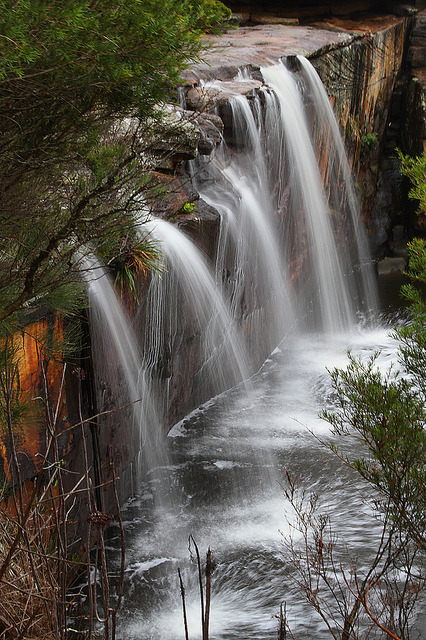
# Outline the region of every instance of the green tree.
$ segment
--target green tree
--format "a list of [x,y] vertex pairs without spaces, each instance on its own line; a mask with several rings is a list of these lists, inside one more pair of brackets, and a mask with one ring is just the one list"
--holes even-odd
[[[116,259],[118,281],[128,269],[141,272],[155,264],[156,250],[147,240],[134,237],[134,216],[139,214],[141,197],[149,187],[151,147],[162,113],[161,102],[173,99],[173,91],[182,69],[200,54],[202,33],[217,29],[230,11],[214,0],[78,0],[66,2],[59,0],[0,0],[0,425],[10,456],[7,482],[0,483],[0,637],[69,638],[67,589],[72,568],[90,567],[89,560],[72,559],[71,511],[78,512],[83,490],[99,546],[103,550],[103,529],[110,515],[97,512],[89,480],[90,471],[88,463],[82,478],[64,468],[63,429],[60,406],[67,366],[59,376],[59,397],[54,404],[47,374],[47,353],[39,343],[39,362],[44,382],[44,393],[28,404],[42,408],[45,417],[45,447],[39,454],[36,480],[28,484],[18,440],[23,422],[34,417],[27,413],[19,383],[18,354],[13,333],[26,319],[25,314],[45,304],[50,310],[74,311],[84,303],[78,268],[78,252],[88,244],[109,261]],[[121,601],[110,607],[105,555],[102,550],[101,577],[105,638],[115,638],[115,615]],[[85,462],[89,423],[84,421],[70,428],[80,430]],[[66,347],[60,334],[57,347],[60,360]],[[4,509],[7,498],[13,509]],[[84,637],[92,637],[92,627]]]
[[74,2],[10,0],[0,2],[0,315],[4,332],[13,330],[22,311],[30,305],[44,303],[52,307],[72,305],[72,296],[67,295],[68,283],[75,271],[72,257],[78,247],[88,242],[98,245],[101,252],[116,246],[119,238],[128,233],[134,211],[138,209],[138,196],[146,186],[147,149],[145,144],[159,116],[158,104],[169,98],[183,68],[200,53],[202,32],[215,28],[230,12],[219,2],[208,0],[132,0],[109,2],[105,0],[78,0]]
[[[408,244],[409,266],[407,274],[413,283],[402,286],[401,294],[409,303],[410,321],[393,333],[398,341],[399,368],[386,374],[381,373],[375,365],[376,355],[366,363],[351,356],[347,370],[336,369],[331,373],[333,386],[337,400],[337,411],[324,412],[323,417],[329,421],[339,436],[355,437],[362,444],[367,455],[353,460],[345,455],[345,460],[371,485],[375,487],[382,499],[376,504],[381,511],[387,513],[411,542],[422,550],[426,550],[426,311],[426,304],[422,294],[416,285],[424,285],[426,281],[426,242],[419,238]],[[402,173],[412,180],[413,187],[409,193],[410,197],[419,201],[419,213],[426,210],[426,155],[412,158],[399,153]]]
[[[413,282],[402,287],[401,293],[409,302],[410,322],[395,331],[395,336],[399,343],[399,369],[386,375],[382,374],[375,365],[376,355],[366,363],[351,356],[347,370],[333,370],[332,375],[333,388],[337,396],[338,411],[325,412],[324,416],[332,425],[337,434],[357,438],[367,451],[366,456],[355,460],[346,459],[382,496],[381,510],[389,510],[393,520],[408,537],[422,550],[426,550],[426,311],[426,304],[421,292],[414,284],[426,284],[426,242],[420,238],[408,244],[409,262],[408,275]],[[409,193],[410,197],[419,201],[419,213],[426,210],[426,153],[414,159],[399,153],[402,173],[410,179],[413,185]]]

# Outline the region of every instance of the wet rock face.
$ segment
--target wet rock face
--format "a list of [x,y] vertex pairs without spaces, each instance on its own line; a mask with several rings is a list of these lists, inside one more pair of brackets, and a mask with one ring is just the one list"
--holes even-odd
[[397,78],[388,113],[387,123],[381,141],[381,151],[376,189],[371,215],[371,225],[375,232],[374,245],[376,257],[392,256],[394,251],[391,229],[397,224],[403,230],[404,238],[408,239],[419,232],[416,204],[407,197],[409,183],[400,173],[398,160],[395,153],[396,147],[413,156],[420,155],[426,148],[426,70],[425,66],[426,46],[426,11],[422,10],[416,15],[408,48],[407,63],[402,74]]
[[411,39],[408,57],[411,64],[411,75],[412,77],[406,102],[406,113],[412,113],[414,117],[404,123],[406,132],[409,137],[409,147],[408,152],[416,155],[426,150],[426,7],[416,15],[416,17]]
[[232,80],[232,81],[214,83],[207,85],[200,85],[192,87],[186,90],[185,95],[187,106],[192,110],[204,112],[209,112],[219,110],[233,98],[239,95],[249,97],[255,94],[258,89],[262,86],[262,82],[254,80],[249,80],[241,82],[237,82]]
[[350,45],[315,58],[313,62],[332,100],[346,139],[346,143],[358,181],[363,215],[368,227],[370,243],[373,254],[378,257],[382,254],[387,241],[387,231],[391,224],[389,209],[392,199],[391,187],[395,182],[390,172],[378,174],[383,147],[381,143],[385,130],[389,125],[389,112],[395,87],[403,65],[405,42],[410,23],[408,18],[382,17],[355,25],[352,21],[334,21],[338,24],[353,28],[364,35],[354,40]]
[[167,172],[175,172],[182,161],[193,159],[200,153],[210,153],[216,144],[220,142],[223,129],[223,121],[213,113],[209,113],[205,105],[200,103],[199,108],[195,107],[189,102],[190,110],[174,105],[166,105],[158,120],[152,123],[152,132],[149,138],[143,141],[142,146],[146,148],[147,164],[153,168]]
[[421,69],[426,67],[426,9],[424,9],[416,15],[415,24],[413,28],[410,44],[409,56],[408,57],[413,69]]

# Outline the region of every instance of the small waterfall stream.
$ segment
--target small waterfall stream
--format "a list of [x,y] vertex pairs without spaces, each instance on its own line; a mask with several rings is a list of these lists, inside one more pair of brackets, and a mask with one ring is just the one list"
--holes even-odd
[[98,398],[97,402],[100,412],[111,409],[116,410],[117,406],[109,407],[109,396],[120,398],[120,406],[127,409],[134,423],[133,434],[142,456],[144,467],[151,470],[168,464],[168,453],[158,410],[155,404],[150,379],[146,374],[137,340],[128,316],[122,305],[105,269],[95,257],[90,255],[80,256],[81,272],[88,286],[91,334],[91,343],[94,365],[98,368],[97,375],[103,382],[102,396]]
[[[306,427],[330,443],[329,427],[318,419],[319,410],[333,402],[326,367],[344,366],[348,347],[363,357],[383,346],[382,366],[386,367],[395,357],[395,347],[385,328],[358,323],[359,315],[366,318],[375,308],[375,288],[349,168],[334,116],[314,71],[303,58],[296,73],[281,65],[261,69],[267,84],[257,96],[231,100],[234,138],[230,145],[222,142],[210,158],[193,163],[193,181],[202,199],[221,213],[220,233],[215,266],[210,264],[182,231],[164,220],[152,219],[144,225],[161,244],[167,263],[164,274],[153,276],[145,307],[152,322],[145,327],[143,357],[131,347],[124,355],[133,371],[146,371],[153,393],[165,392],[159,404],[168,407],[177,326],[184,317],[201,358],[193,387],[209,384],[215,397],[199,407],[173,428],[168,439],[171,461],[151,459],[161,468],[163,486],[169,486],[172,497],[159,508],[154,483],[147,480],[124,510],[128,555],[126,590],[118,637],[124,640],[176,640],[184,637],[177,570],[181,566],[186,584],[190,638],[201,637],[196,573],[188,558],[188,535],[193,535],[203,552],[211,545],[217,563],[213,578],[210,640],[265,640],[276,636],[276,615],[283,599],[292,607],[290,622],[310,636],[324,638],[322,625],[294,592],[291,571],[283,555],[282,536],[289,528],[282,488],[286,468],[301,476],[304,487],[321,493],[324,508],[336,521],[349,546],[362,556],[378,529],[358,490],[358,481],[308,432]],[[89,279],[90,288],[94,293],[106,279]],[[114,563],[114,527],[109,543]],[[250,386],[237,385],[251,375]]]
[[202,198],[221,213],[221,233],[216,270],[219,278],[223,278],[233,313],[238,317],[242,317],[254,367],[258,368],[270,351],[275,347],[294,324],[296,302],[289,289],[290,280],[284,246],[279,239],[279,231],[267,166],[265,152],[262,142],[263,127],[260,118],[261,111],[260,104],[256,103],[258,118],[253,114],[247,99],[240,96],[231,102],[236,139],[244,140],[244,149],[236,155],[224,142],[216,151],[213,160],[204,169],[204,173],[195,172],[195,182]]
[[377,291],[376,280],[372,271],[366,235],[362,226],[359,209],[359,203],[356,194],[351,170],[338,124],[323,84],[311,63],[302,56],[297,56],[309,89],[312,93],[318,124],[318,135],[324,143],[328,144],[327,155],[327,173],[331,178],[329,182],[329,202],[331,197],[331,187],[340,187],[343,192],[343,196],[334,194],[334,207],[346,210],[349,218],[352,232],[351,237],[356,246],[359,271],[361,278],[358,289],[362,284],[362,288],[358,295],[359,300],[364,300],[364,305],[367,310],[374,310],[377,305]]

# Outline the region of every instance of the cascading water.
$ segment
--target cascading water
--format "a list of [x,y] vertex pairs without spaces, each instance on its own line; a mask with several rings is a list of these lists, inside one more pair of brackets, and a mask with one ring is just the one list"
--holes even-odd
[[177,325],[183,321],[191,328],[192,339],[197,341],[200,366],[193,379],[191,393],[195,397],[206,398],[208,390],[211,396],[236,385],[250,376],[250,368],[246,350],[235,323],[229,312],[221,292],[204,257],[187,236],[174,225],[164,220],[156,218],[145,221],[143,225],[144,233],[148,230],[152,238],[158,241],[166,261],[164,273],[153,275],[147,298],[147,310],[150,318],[155,317],[155,322],[149,321],[146,331],[144,349],[144,361],[154,380],[158,369],[158,363],[165,360],[164,353],[168,354],[170,358],[174,352]]
[[332,187],[340,186],[338,197],[334,197],[334,208],[347,213],[351,227],[351,237],[355,244],[357,252],[353,258],[353,262],[358,262],[359,272],[362,286],[357,299],[364,302],[364,309],[374,311],[377,306],[377,285],[371,265],[367,241],[360,216],[359,203],[356,194],[351,170],[338,124],[323,84],[311,63],[302,56],[297,56],[315,106],[314,112],[317,116],[317,138],[327,145],[327,152],[325,156],[329,186],[328,194],[330,203]]
[[[273,348],[293,325],[296,316],[299,325],[303,307],[308,311],[312,305],[311,324],[326,331],[340,331],[352,326],[359,309],[374,311],[376,304],[374,277],[349,166],[336,120],[321,82],[309,62],[301,57],[299,61],[305,80],[305,86],[282,64],[262,69],[262,73],[269,86],[264,89],[263,96],[247,98],[239,96],[231,101],[233,138],[231,148],[223,143],[202,171],[198,165],[194,172],[196,185],[202,197],[222,214],[222,231],[217,269],[224,274],[233,305],[250,323],[250,315],[260,315],[261,320],[253,330],[258,338],[262,323],[267,322],[270,341],[264,346]],[[309,122],[305,100],[308,88],[316,121]],[[247,80],[247,74],[240,74],[240,80]],[[262,352],[256,355],[262,360],[266,354]],[[326,152],[320,147],[326,139]]]
[[[293,203],[305,225],[312,276],[316,284],[315,290],[318,294],[323,330],[335,332],[348,329],[353,323],[360,301],[354,298],[355,289],[351,287],[350,279],[353,269],[353,264],[346,261],[338,243],[343,243],[347,232],[339,220],[346,212],[341,208],[332,210],[323,186],[324,182],[320,172],[301,93],[295,77],[283,64],[261,69],[264,77],[275,93],[267,101],[271,109],[279,106],[274,117],[281,119],[284,135],[282,139],[288,147],[288,160],[291,164],[294,172],[293,195]],[[325,126],[331,129],[329,114],[319,102],[322,108],[320,115],[326,115]],[[339,155],[334,149],[333,145],[335,138],[328,136],[331,148],[331,155]],[[372,291],[368,290],[369,304],[373,304]],[[358,259],[365,269],[365,255]],[[362,242],[357,242],[359,250]],[[318,98],[316,92],[313,97]]]
[[240,96],[231,101],[235,138],[240,151],[237,155],[223,142],[216,151],[212,160],[201,171],[199,165],[194,170],[194,180],[202,198],[221,214],[221,230],[216,268],[217,279],[222,282],[231,304],[231,311],[237,319],[242,317],[243,328],[254,368],[258,368],[265,358],[289,330],[294,328],[294,320],[297,315],[296,303],[289,287],[290,279],[287,266],[285,245],[280,241],[275,202],[270,193],[274,191],[269,175],[266,155],[262,140],[263,136],[262,109],[258,99],[253,112],[246,98]]
[[88,285],[91,335],[91,344],[96,377],[101,383],[98,388],[97,406],[100,412],[111,409],[121,411],[127,408],[134,423],[133,435],[136,449],[142,453],[144,469],[151,470],[168,464],[168,458],[163,429],[155,403],[149,378],[143,366],[140,351],[129,318],[120,301],[105,269],[93,255],[80,256],[81,272]]
[[[146,334],[146,365],[154,378],[173,358],[175,329],[181,315],[191,310],[190,326],[196,327],[207,347],[205,371],[216,373],[226,351],[232,380],[245,376],[236,326],[239,320],[253,367],[258,367],[272,349],[289,333],[252,380],[253,386],[246,395],[236,388],[194,411],[172,430],[170,440],[173,462],[167,472],[174,492],[174,510],[154,515],[142,486],[139,500],[129,505],[125,518],[134,522],[128,536],[127,586],[119,638],[143,640],[174,640],[185,637],[176,568],[181,567],[187,590],[189,637],[201,637],[197,576],[188,559],[188,534],[192,534],[202,550],[211,545],[217,562],[213,577],[211,640],[267,640],[277,633],[275,616],[283,599],[287,601],[290,624],[302,627],[303,637],[325,637],[323,626],[294,593],[294,577],[282,554],[281,534],[289,531],[281,485],[285,482],[285,468],[302,478],[304,487],[321,493],[328,513],[338,519],[338,529],[363,562],[368,555],[368,544],[377,534],[377,524],[357,493],[358,482],[348,470],[342,470],[337,459],[307,433],[304,424],[326,441],[331,439],[327,426],[317,418],[320,408],[333,402],[326,366],[344,366],[348,346],[363,357],[381,345],[384,350],[383,367],[394,357],[394,346],[385,329],[372,328],[362,333],[355,325],[356,313],[365,299],[364,310],[374,307],[374,286],[370,283],[363,236],[352,240],[356,250],[349,260],[348,234],[358,230],[355,196],[334,123],[323,124],[323,117],[331,117],[309,69],[302,60],[302,84],[282,65],[261,70],[270,87],[251,100],[239,97],[231,102],[234,138],[230,147],[223,142],[208,163],[193,166],[194,181],[202,198],[222,215],[215,280],[203,259],[184,236],[170,224],[156,220],[149,222],[150,231],[163,242],[170,273],[152,280],[146,311],[164,327],[150,326]],[[328,128],[329,159],[334,169],[324,173],[324,160],[311,138]],[[306,106],[319,104],[317,123],[308,117]],[[334,191],[333,181],[337,177],[345,179]],[[309,92],[306,105],[300,87]]]

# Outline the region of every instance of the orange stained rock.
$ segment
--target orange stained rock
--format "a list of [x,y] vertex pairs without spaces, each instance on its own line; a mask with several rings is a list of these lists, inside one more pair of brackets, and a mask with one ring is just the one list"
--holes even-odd
[[[43,457],[37,454],[43,454],[46,446],[47,425],[52,418],[48,417],[57,415],[56,423],[59,428],[66,418],[65,389],[61,390],[64,368],[64,364],[60,346],[63,339],[63,319],[57,315],[55,318],[44,318],[31,324],[8,338],[16,365],[13,387],[16,399],[26,405],[24,415],[14,427],[13,432],[19,461],[27,467],[31,460],[35,471],[43,465]],[[10,480],[11,471],[10,462],[10,444],[7,427],[3,426],[0,436],[0,457],[3,462],[3,468],[6,478]]]

